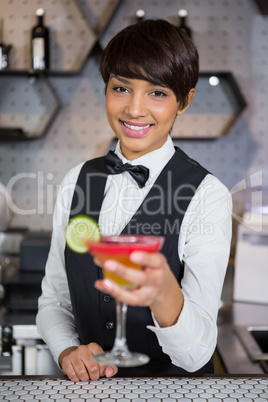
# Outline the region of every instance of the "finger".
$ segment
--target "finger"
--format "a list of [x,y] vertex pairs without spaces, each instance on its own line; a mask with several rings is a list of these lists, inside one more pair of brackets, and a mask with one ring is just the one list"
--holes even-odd
[[145,267],[151,267],[157,269],[161,268],[166,262],[166,260],[162,253],[149,253],[137,251],[136,251],[132,253],[131,252],[130,259],[133,263],[138,264]]
[[136,289],[129,291],[129,289],[125,289],[121,287],[114,282],[108,279],[103,279],[105,280],[97,280],[94,285],[95,285],[96,289],[104,293],[110,294],[113,298],[121,302],[125,302],[129,305],[148,305],[141,296],[137,293]]
[[[72,367],[68,366],[68,375],[72,374],[72,379],[75,379],[75,375],[80,381],[88,381],[89,379],[96,380],[100,377],[100,369],[98,363],[92,360],[92,356],[91,349],[90,345],[80,345],[68,358],[68,363],[71,363]],[[99,351],[102,351],[101,347]]]
[[118,368],[115,366],[108,366],[105,368],[105,372],[104,373],[107,378],[111,377],[117,373],[118,372]]
[[70,380],[76,382],[80,380],[80,378],[77,373],[76,370],[75,353],[70,353],[70,354],[65,356],[62,361],[61,366],[61,367],[63,371],[68,377]]
[[[114,260],[107,260],[104,265],[104,269],[109,272],[135,285],[139,286],[143,284],[145,280],[146,279],[144,274],[138,264],[136,268],[129,267],[118,262]],[[137,268],[139,267],[140,269]]]
[[93,361],[93,356],[104,352],[100,345],[97,345],[99,344],[92,342],[94,343],[91,343],[86,346],[88,354],[86,364],[87,369],[89,373],[91,380],[98,380],[100,376],[104,376],[104,368],[100,365],[94,359]]
[[90,377],[89,373],[83,362],[80,359],[72,361],[68,370],[66,373],[71,380],[75,382],[80,381],[87,381],[91,378]]
[[[96,381],[101,377],[101,375],[100,366],[97,364],[93,364],[95,365],[90,365],[90,367],[88,369],[89,376],[91,380]],[[84,381],[83,379],[82,381]]]
[[[111,377],[116,374],[118,370],[116,366],[109,366],[100,364],[99,366],[98,364],[99,372],[99,376],[102,376]],[[90,343],[88,346],[91,356],[92,356],[103,353],[103,348],[102,350],[101,346],[96,343]],[[92,380],[96,378],[95,373],[90,373],[92,374],[91,378]]]
[[96,265],[101,267],[103,264],[103,260],[102,262],[99,258],[95,257],[94,256],[94,261],[95,265]]
[[73,366],[70,364],[67,368],[63,370],[64,372],[68,377],[71,381],[76,382],[80,381],[80,380],[76,374],[76,373]]
[[143,270],[135,268],[128,267],[114,260],[107,260],[104,265],[104,269],[114,274],[138,287],[142,286],[146,286],[159,282],[160,276],[162,278],[168,266],[165,258],[162,254],[158,253],[135,252],[131,254],[131,260],[137,264],[137,267],[143,267]]
[[109,293],[112,297],[117,290],[116,289],[117,287],[119,291],[121,289],[116,283],[109,279],[105,279],[101,280],[97,280],[94,284],[95,288],[104,293]]

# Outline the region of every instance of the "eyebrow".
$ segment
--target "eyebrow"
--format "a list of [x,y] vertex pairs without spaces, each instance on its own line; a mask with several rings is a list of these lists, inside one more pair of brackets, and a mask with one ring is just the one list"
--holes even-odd
[[114,78],[121,82],[125,84],[129,84],[130,81],[129,80],[124,78],[117,75],[111,75],[111,78]]
[[[113,74],[112,73],[111,78],[113,78],[121,82],[126,85],[130,83],[131,82],[127,79],[123,77]],[[152,87],[157,86],[165,88],[169,88],[167,86],[163,84],[155,83],[149,81],[145,79],[144,80],[148,82],[149,85],[147,85]]]

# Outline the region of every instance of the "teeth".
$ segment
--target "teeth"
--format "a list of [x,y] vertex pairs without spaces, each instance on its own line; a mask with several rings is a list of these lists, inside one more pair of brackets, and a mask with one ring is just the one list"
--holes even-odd
[[130,125],[124,122],[123,124],[128,128],[134,130],[138,131],[144,129],[146,129],[150,127],[150,124],[145,126],[140,126]]

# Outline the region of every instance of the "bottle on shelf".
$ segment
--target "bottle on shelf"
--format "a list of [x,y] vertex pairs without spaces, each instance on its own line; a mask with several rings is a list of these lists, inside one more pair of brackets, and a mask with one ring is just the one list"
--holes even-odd
[[178,11],[179,23],[179,28],[184,30],[191,39],[192,39],[192,32],[191,28],[187,25],[187,19],[188,13],[186,9],[181,9]]
[[138,9],[136,12],[136,23],[140,22],[140,21],[144,20],[145,15],[145,11],[142,9]]
[[3,20],[0,20],[0,70],[4,70],[8,69],[9,65],[9,53],[12,47],[12,45],[8,45],[4,44],[3,39]]
[[37,25],[32,28],[31,35],[31,45],[32,67],[35,70],[39,70],[44,71],[49,70],[50,66],[50,55],[49,30],[44,24],[44,15],[45,13],[43,8],[38,8],[36,11],[37,21]]

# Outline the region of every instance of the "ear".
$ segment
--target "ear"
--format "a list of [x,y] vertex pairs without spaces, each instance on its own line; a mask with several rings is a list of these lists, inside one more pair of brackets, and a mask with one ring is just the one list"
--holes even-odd
[[177,112],[177,115],[181,115],[182,114],[187,110],[191,103],[195,95],[195,90],[193,87],[189,92],[187,96],[187,102],[185,106],[181,109],[180,108]]

